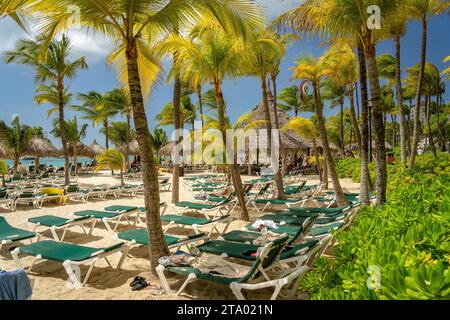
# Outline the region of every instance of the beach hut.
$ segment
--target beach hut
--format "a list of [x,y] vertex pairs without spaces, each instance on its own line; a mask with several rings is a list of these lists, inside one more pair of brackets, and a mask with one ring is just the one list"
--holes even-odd
[[40,161],[39,161],[41,157],[50,156],[57,156],[59,152],[57,148],[47,139],[39,137],[32,137],[29,142],[25,154],[26,155],[35,157],[35,170],[38,170],[40,165]]
[[[138,140],[132,140],[128,145],[128,147],[129,155],[137,156],[140,155]],[[128,153],[127,152],[127,145],[125,144],[118,148],[118,150],[124,154]]]
[[105,150],[104,148],[99,145],[95,139],[94,139],[93,143],[89,145],[89,148],[97,155],[102,154]]

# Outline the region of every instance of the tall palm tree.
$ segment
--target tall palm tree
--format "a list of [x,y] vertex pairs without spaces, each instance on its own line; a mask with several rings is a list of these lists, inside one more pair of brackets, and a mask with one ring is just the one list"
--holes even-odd
[[[65,183],[69,185],[70,181],[69,155],[67,147],[67,141],[64,124],[64,110],[69,98],[68,87],[66,81],[74,78],[80,69],[87,69],[88,66],[84,57],[79,58],[75,60],[70,60],[71,43],[69,38],[64,34],[61,39],[49,42],[48,46],[43,45],[47,41],[40,37],[38,41],[26,40],[20,40],[17,45],[16,50],[5,53],[5,58],[7,63],[16,62],[16,63],[29,65],[35,67],[35,79],[38,84],[39,82],[37,100],[38,104],[48,102],[56,106],[59,116],[59,122],[61,133],[61,140],[65,161]],[[42,48],[46,48],[44,58],[42,58]],[[52,111],[57,111],[53,107]]]
[[9,151],[13,157],[13,172],[17,173],[18,166],[20,157],[24,155],[27,149],[30,139],[34,136],[35,130],[31,127],[20,122],[18,115],[13,120],[10,127],[2,120],[0,122],[0,140],[2,143]]
[[427,54],[428,23],[431,16],[445,12],[450,12],[448,0],[409,0],[406,5],[410,15],[414,19],[420,21],[422,28],[422,35],[420,67],[418,77],[415,101],[413,138],[409,164],[411,170],[413,169],[415,162],[420,135],[420,111],[424,77]]
[[[130,141],[134,139],[136,135],[133,129],[128,130],[128,125],[126,121],[114,121],[110,123],[109,128],[109,138],[112,143],[117,147],[124,145],[126,145],[128,140],[130,139]],[[100,131],[103,135],[104,133],[104,128],[101,128]]]
[[29,4],[33,2],[29,0],[0,0],[0,20],[6,17],[9,17],[15,21],[21,28],[26,29],[26,24],[23,17],[24,13],[22,9],[26,7]]
[[110,150],[106,150],[95,159],[97,164],[95,170],[98,171],[108,168],[112,170],[119,170],[121,182],[121,186],[125,186],[124,180],[124,176],[123,174],[125,166],[125,159],[124,154],[117,150],[112,149]]
[[332,157],[329,145],[328,140],[323,113],[323,106],[320,93],[320,83],[322,78],[325,74],[322,58],[315,58],[310,55],[305,57],[300,58],[296,61],[296,65],[293,69],[294,73],[294,78],[302,80],[306,82],[310,82],[313,88],[314,102],[317,118],[320,136],[321,137],[325,161],[331,178],[336,196],[336,200],[339,206],[343,206],[347,204],[343,191],[338,178],[333,158]]
[[[266,80],[269,75],[271,70],[276,70],[285,52],[285,46],[279,41],[277,41],[277,36],[273,33],[266,30],[255,33],[254,38],[246,44],[246,51],[244,67],[244,73],[255,76],[260,80],[262,96],[262,102],[265,115],[265,119],[267,123],[267,130],[268,134],[267,138],[269,153],[273,152],[272,148],[273,144],[272,137],[272,121],[270,111],[268,95],[268,89]],[[277,188],[278,199],[286,199],[281,172],[281,170],[277,170],[275,174],[275,180]],[[275,117],[274,122],[276,128],[277,126],[277,115],[274,114]],[[274,165],[278,166],[278,163]]]
[[[300,117],[293,118],[287,123],[282,127],[282,131],[293,131],[300,136],[313,142],[313,147],[315,158],[318,159],[320,158],[318,148],[317,140],[318,136],[317,131],[314,124],[311,120]],[[322,174],[320,166],[320,161],[316,161],[316,166],[319,173],[320,179],[322,182]]]
[[278,98],[282,103],[283,104],[278,104],[278,107],[286,111],[291,111],[291,109],[294,113],[294,116],[297,117],[301,109],[301,104],[299,88],[298,86],[291,86],[283,89],[282,89]]
[[[178,52],[179,65],[173,67],[182,69],[183,79],[193,87],[201,83],[209,81],[213,87],[217,108],[217,113],[219,121],[219,127],[222,133],[224,145],[226,145],[226,113],[225,102],[223,97],[222,86],[223,82],[226,77],[234,77],[240,74],[243,51],[234,44],[232,39],[219,28],[209,25],[202,29],[201,24],[192,33],[188,39],[177,36],[173,36],[164,43],[169,48],[176,48]],[[245,220],[249,219],[244,197],[242,183],[237,163],[228,165],[232,175],[234,185],[242,211],[241,212],[241,218]]]
[[[184,124],[190,124],[194,131],[194,123],[196,116],[195,111],[195,107],[192,103],[189,96],[184,96],[181,100],[179,110],[181,126],[180,129],[183,129]],[[155,119],[158,123],[159,126],[163,126],[174,125],[174,116],[175,110],[173,102],[168,102],[163,108],[160,113],[156,115]]]
[[[450,67],[447,67],[446,69],[442,71],[442,74],[445,78],[445,80],[449,80],[450,78]],[[450,60],[450,56],[448,56],[443,60],[444,64],[445,62],[449,62]]]
[[[86,136],[88,124],[82,124],[80,128],[78,125],[77,117],[73,117],[75,118],[65,121],[65,126],[67,141],[68,144],[72,146],[73,153],[72,155],[73,159],[73,163],[76,173],[78,165],[77,167],[78,160],[77,162],[78,157],[77,146]],[[58,119],[54,119],[53,124],[53,128],[51,132],[55,137],[60,138],[61,134],[59,123]]]
[[49,40],[59,31],[69,27],[72,20],[71,15],[54,15],[54,12],[67,12],[67,6],[76,4],[80,9],[78,19],[82,26],[89,27],[112,38],[117,45],[109,60],[118,72],[123,83],[129,88],[133,111],[134,120],[144,173],[143,178],[145,193],[145,206],[147,210],[147,228],[149,232],[149,250],[151,269],[154,273],[160,257],[169,253],[164,238],[159,213],[159,192],[157,172],[153,155],[151,138],[144,106],[144,99],[147,95],[160,70],[160,64],[158,59],[154,57],[152,49],[149,45],[155,37],[154,32],[160,30],[170,33],[177,27],[187,25],[198,18],[199,13],[208,12],[215,16],[222,26],[231,33],[240,34],[246,34],[247,30],[244,21],[258,23],[262,20],[260,10],[253,1],[247,0],[224,1],[220,0],[201,0],[197,1],[183,0],[174,1],[158,0],[137,0],[133,1],[123,0],[112,1],[84,0],[63,1],[59,0],[43,0],[38,8],[48,13],[49,19],[43,23],[41,29]]
[[152,134],[152,137],[154,145],[155,154],[157,155],[158,159],[159,163],[160,161],[159,152],[161,149],[163,147],[168,144],[168,137],[166,131],[160,128],[155,128]]
[[81,93],[77,96],[78,100],[82,102],[82,106],[70,106],[74,110],[83,113],[82,119],[86,119],[91,121],[93,126],[101,123],[103,126],[103,132],[105,136],[105,147],[108,151],[109,147],[109,122],[111,118],[117,115],[120,111],[121,105],[117,104],[115,100],[107,93],[103,95],[95,91],[91,91],[85,94]]

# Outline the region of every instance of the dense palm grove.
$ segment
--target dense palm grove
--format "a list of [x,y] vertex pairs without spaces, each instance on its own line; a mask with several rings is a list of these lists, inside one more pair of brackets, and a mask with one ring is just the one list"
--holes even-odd
[[[370,192],[375,191],[378,208],[364,208],[361,222],[357,220],[355,230],[340,236],[336,260],[321,259],[318,272],[311,273],[301,284],[317,298],[343,297],[356,298],[428,298],[448,296],[448,249],[436,243],[449,240],[440,228],[448,227],[448,215],[436,218],[444,210],[441,198],[434,200],[430,224],[436,224],[436,237],[431,239],[433,250],[429,269],[414,269],[420,259],[415,256],[429,251],[411,249],[410,260],[398,263],[413,265],[388,283],[400,283],[399,287],[420,285],[436,274],[443,279],[433,292],[418,288],[396,292],[393,285],[382,294],[352,287],[352,279],[367,274],[363,268],[357,272],[349,251],[359,246],[356,265],[363,266],[376,262],[366,260],[365,254],[374,256],[382,250],[376,236],[363,245],[365,233],[373,229],[395,228],[380,221],[384,216],[388,221],[402,205],[410,205],[406,192],[428,202],[414,184],[401,190],[392,190],[405,176],[419,184],[432,183],[425,161],[441,162],[442,172],[432,172],[443,180],[448,179],[448,152],[450,136],[449,120],[450,106],[444,99],[446,81],[450,76],[450,69],[442,70],[427,61],[427,26],[432,16],[449,14],[449,2],[442,0],[308,0],[267,24],[262,10],[254,0],[138,0],[134,1],[54,0],[0,0],[0,17],[12,18],[27,31],[31,20],[39,25],[34,40],[21,40],[15,49],[4,54],[5,62],[31,65],[35,71],[37,104],[50,104],[49,115],[57,113],[52,134],[61,139],[65,157],[66,181],[69,182],[69,167],[70,147],[75,145],[85,136],[86,126],[77,124],[77,118],[65,119],[64,112],[67,107],[77,111],[80,117],[102,127],[101,131],[105,136],[105,147],[125,145],[124,153],[106,152],[100,160],[100,166],[122,171],[121,163],[129,159],[129,143],[136,138],[139,146],[143,175],[151,267],[154,271],[160,257],[168,252],[161,227],[156,153],[168,141],[165,132],[158,128],[150,132],[144,105],[149,94],[161,78],[163,58],[170,58],[172,62],[166,81],[173,86],[173,100],[163,107],[156,119],[159,125],[195,131],[194,120],[200,119],[203,129],[216,128],[223,132],[245,120],[245,116],[233,125],[227,115],[227,94],[222,85],[229,79],[252,76],[259,84],[267,129],[291,130],[314,144],[312,161],[315,165],[322,180],[327,186],[329,178],[339,207],[348,204],[338,178],[353,177],[361,184],[359,199],[368,206]],[[70,91],[70,80],[89,66],[84,57],[72,58],[70,39],[64,34],[75,21],[67,9],[72,5],[79,6],[81,27],[101,33],[113,40],[115,45],[107,60],[124,87],[104,93],[93,91],[75,94],[79,105],[73,105],[74,93]],[[288,46],[306,36],[317,36],[328,46],[323,56],[306,55],[297,59],[291,73],[297,85],[280,89],[276,86],[280,65]],[[11,125],[1,122],[0,129],[2,139],[15,155],[15,168],[29,138],[42,134],[42,129],[28,127],[16,119]],[[422,32],[417,65],[406,66],[401,63],[401,42],[410,20],[420,21]],[[240,170],[236,163],[226,166],[239,201],[241,219],[248,220]],[[382,10],[381,30],[370,29],[366,23],[370,14],[361,9],[376,4]],[[172,202],[179,200],[180,165],[173,165]],[[394,40],[395,55],[378,53],[377,44],[388,39]],[[386,165],[386,144],[391,144],[397,157],[395,171]],[[286,126],[280,127],[276,110],[287,110],[296,116]],[[279,199],[285,199],[281,170],[275,177]],[[336,115],[325,117],[324,102],[339,110]],[[357,159],[342,159],[347,150],[356,150]],[[299,112],[315,112],[311,120],[298,117]],[[393,272],[393,264],[379,262],[386,272]],[[397,244],[385,243],[395,252],[402,252]],[[412,212],[419,215],[428,209],[420,206]],[[401,240],[412,246],[416,238],[408,233],[410,240]],[[117,115],[124,117],[123,123],[110,120]],[[339,156],[332,152],[330,145],[336,146]],[[268,148],[272,148],[273,142],[269,133]],[[399,224],[406,218],[396,215]],[[390,240],[394,242],[400,237],[399,233]],[[423,152],[432,154],[418,158]],[[436,186],[433,192],[444,191]],[[403,79],[402,70],[408,75]],[[422,174],[429,178],[418,178]]]

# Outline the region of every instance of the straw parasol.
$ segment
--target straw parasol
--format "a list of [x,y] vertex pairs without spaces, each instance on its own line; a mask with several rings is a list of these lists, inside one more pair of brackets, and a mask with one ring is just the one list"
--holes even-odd
[[[140,155],[138,140],[133,140],[128,144],[129,150],[129,154],[135,156]],[[119,151],[125,154],[127,145],[125,144],[118,148]]]
[[10,157],[11,156],[10,152],[6,146],[1,143],[0,144],[0,158],[2,159],[6,159]]
[[104,148],[99,145],[95,139],[94,139],[93,143],[89,145],[89,148],[92,149],[93,152],[97,155],[102,154],[105,150]]
[[[76,145],[76,155],[79,156],[85,157],[94,158],[96,157],[96,153],[90,147],[86,145],[81,142],[78,142]],[[68,144],[68,150],[70,155],[73,155],[74,153],[74,148],[73,144]]]
[[161,148],[158,153],[159,156],[171,156],[173,148],[175,147],[175,142],[170,142]]
[[39,137],[34,137],[32,138],[31,138],[28,144],[27,149],[25,153],[27,155],[35,156],[35,168],[38,169],[40,165],[39,161],[40,157],[47,156],[54,156],[58,154],[58,149],[47,139],[46,139]]

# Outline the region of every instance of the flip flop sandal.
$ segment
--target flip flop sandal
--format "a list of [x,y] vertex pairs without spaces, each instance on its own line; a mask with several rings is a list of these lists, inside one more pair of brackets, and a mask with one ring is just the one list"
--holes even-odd
[[141,289],[146,287],[150,284],[146,281],[144,280],[140,280],[132,287],[132,291],[142,290]]
[[145,278],[140,276],[136,276],[132,282],[130,283],[130,287],[134,287],[136,285],[140,282],[143,281],[145,282],[146,279]]

